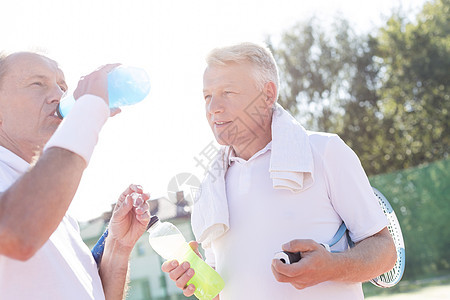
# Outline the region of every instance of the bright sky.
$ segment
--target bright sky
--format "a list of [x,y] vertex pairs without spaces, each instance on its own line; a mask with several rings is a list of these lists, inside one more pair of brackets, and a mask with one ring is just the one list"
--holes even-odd
[[204,171],[194,160],[214,139],[204,116],[202,93],[202,75],[204,68],[204,58],[208,51],[215,47],[244,41],[263,42],[266,35],[270,35],[275,42],[281,33],[299,21],[304,21],[315,15],[326,24],[337,15],[344,15],[358,31],[368,31],[382,24],[392,8],[402,5],[404,9],[416,11],[426,0],[379,0],[375,1],[357,0],[321,0],[309,1],[267,0],[189,1],[177,0],[167,1],[145,0],[16,0],[2,2],[0,24],[1,50],[11,51],[39,49],[60,63],[70,87],[74,88],[79,77],[106,63],[118,62],[144,68],[149,72],[152,88],[148,98],[133,107],[125,108],[121,114],[109,120],[101,132],[99,142],[70,209],[71,213],[80,220],[87,220],[98,216],[110,208],[124,189],[131,183],[141,184],[154,197],[167,196],[167,186],[172,177],[183,172],[192,173],[201,179]]

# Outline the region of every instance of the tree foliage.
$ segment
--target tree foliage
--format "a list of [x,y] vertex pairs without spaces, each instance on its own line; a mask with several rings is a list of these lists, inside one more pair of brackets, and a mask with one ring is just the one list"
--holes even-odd
[[386,149],[387,161],[397,165],[396,161],[403,162],[398,167],[408,167],[442,158],[448,155],[450,143],[450,121],[449,117],[450,105],[450,14],[450,0],[440,0],[425,5],[422,11],[413,22],[408,22],[406,18],[396,14],[389,19],[386,26],[380,30],[377,55],[382,58],[383,75],[382,80],[382,87],[378,92],[384,118],[392,123],[391,135],[399,138],[393,138],[391,146]]
[[450,143],[449,119],[448,115],[450,108],[449,94],[450,45],[449,0],[437,0],[426,4],[416,20],[410,21],[399,13],[394,13],[383,27],[374,35],[357,35],[346,20],[338,19],[328,34],[312,18],[308,23],[298,24],[284,33],[278,46],[269,44],[280,67],[281,86],[279,102],[300,119],[306,128],[338,133],[359,156],[368,174],[376,174],[396,170],[447,157]]

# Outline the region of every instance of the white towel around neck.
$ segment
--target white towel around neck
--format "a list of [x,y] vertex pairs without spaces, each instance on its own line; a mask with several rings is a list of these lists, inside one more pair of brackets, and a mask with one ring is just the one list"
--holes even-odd
[[[295,193],[299,193],[311,187],[314,181],[313,176],[314,163],[307,132],[295,119],[277,103],[272,116],[272,146],[270,162],[270,175],[275,189],[287,189]],[[206,248],[210,247],[211,242],[225,233],[229,228],[229,219],[228,204],[226,194],[225,176],[228,166],[228,159],[231,150],[229,146],[221,148],[202,184],[200,192],[194,203],[192,215],[192,227],[197,240]]]

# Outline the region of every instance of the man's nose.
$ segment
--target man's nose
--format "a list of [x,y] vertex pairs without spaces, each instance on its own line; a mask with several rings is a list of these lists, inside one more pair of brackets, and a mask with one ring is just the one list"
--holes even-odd
[[221,97],[217,96],[212,96],[207,106],[207,110],[209,114],[215,114],[220,113],[224,111],[224,105],[223,100]]
[[61,99],[65,94],[65,93],[59,85],[55,85],[51,90],[51,94],[49,96],[48,101],[49,103],[53,103],[55,102],[59,103]]

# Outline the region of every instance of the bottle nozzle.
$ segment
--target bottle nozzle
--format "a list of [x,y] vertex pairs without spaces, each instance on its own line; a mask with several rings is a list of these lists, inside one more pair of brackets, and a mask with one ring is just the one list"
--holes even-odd
[[155,216],[152,216],[147,227],[147,230],[157,222],[159,221],[159,220],[158,216],[154,215]]

